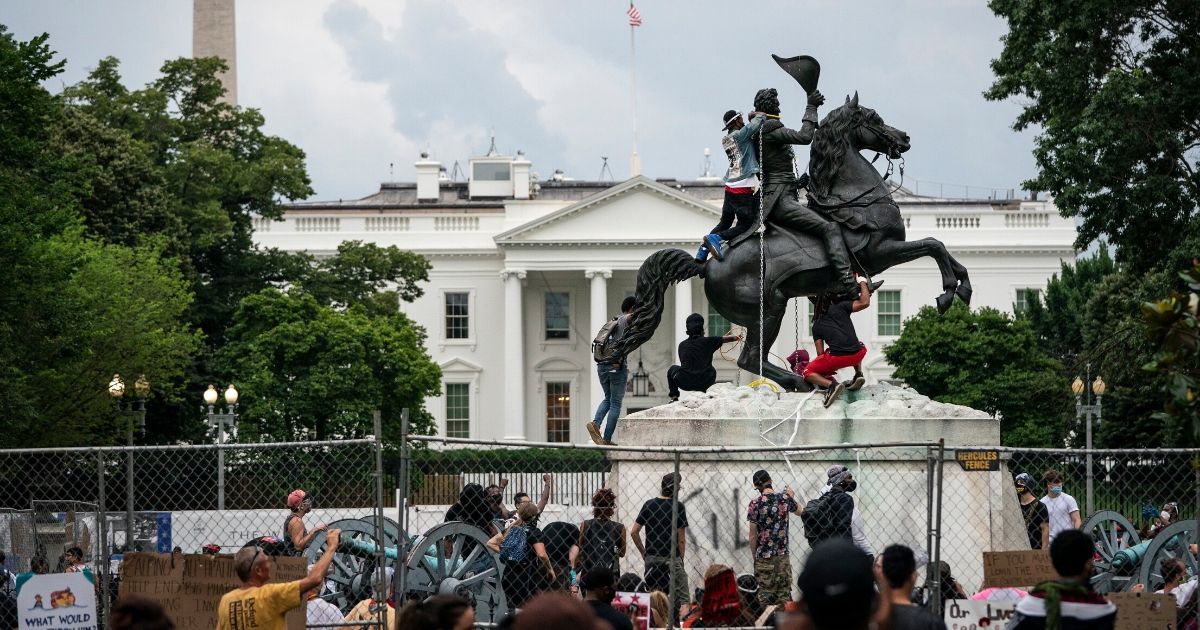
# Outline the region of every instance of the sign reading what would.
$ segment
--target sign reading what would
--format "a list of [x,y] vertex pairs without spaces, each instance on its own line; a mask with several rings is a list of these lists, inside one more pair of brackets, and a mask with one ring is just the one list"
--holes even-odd
[[51,574],[34,575],[21,584],[17,594],[18,630],[95,630],[97,626],[95,587],[83,573],[57,573]]
[[1048,553],[1042,550],[1023,550],[1017,551],[983,552],[984,574],[984,588],[993,587],[1030,587],[1044,581],[1057,578]]
[[955,459],[964,471],[999,471],[1000,467],[1000,458],[998,450],[975,449],[964,450],[960,449],[955,451]]

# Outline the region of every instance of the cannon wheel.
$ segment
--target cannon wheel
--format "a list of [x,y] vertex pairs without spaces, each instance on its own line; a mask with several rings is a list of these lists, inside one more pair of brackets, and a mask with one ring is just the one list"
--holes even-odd
[[[320,596],[337,606],[345,614],[360,601],[371,596],[371,573],[376,571],[377,564],[375,558],[364,558],[341,552],[334,554],[326,579],[326,587]],[[370,519],[343,519],[328,524],[328,529],[341,529],[341,540],[357,539],[375,545],[377,541],[374,521]],[[314,538],[303,554],[311,566],[323,555],[326,545],[326,532],[320,532]],[[398,544],[399,527],[390,530],[385,519],[384,547]],[[385,559],[385,567],[393,562]]]
[[[407,560],[406,599],[410,596],[422,599],[439,594],[457,594],[471,601],[476,613],[476,622],[487,623],[497,622],[509,613],[508,606],[501,584],[501,564],[498,556],[485,546],[489,538],[483,530],[461,522],[451,521],[435,526],[415,541]],[[473,573],[469,568],[477,562],[484,563],[483,569]]]
[[1188,546],[1198,543],[1197,520],[1185,520],[1168,526],[1155,536],[1148,549],[1140,570],[1141,582],[1146,585],[1146,592],[1152,592],[1162,588],[1164,583],[1161,573],[1161,563],[1163,559],[1172,558],[1182,559],[1191,575],[1196,575],[1200,565],[1195,554],[1191,553]]
[[1081,529],[1093,537],[1098,557],[1095,562],[1095,571],[1091,579],[1092,586],[1100,593],[1121,592],[1129,590],[1133,586],[1136,570],[1119,571],[1114,565],[1114,560],[1121,551],[1137,545],[1140,541],[1135,526],[1120,512],[1104,510],[1093,514]]

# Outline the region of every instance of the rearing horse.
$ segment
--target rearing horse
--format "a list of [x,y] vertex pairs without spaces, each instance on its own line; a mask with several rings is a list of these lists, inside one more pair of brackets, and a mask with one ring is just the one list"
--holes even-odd
[[[776,342],[790,299],[836,292],[838,279],[819,238],[774,227],[768,222],[761,249],[756,235],[730,250],[724,259],[697,263],[690,253],[677,249],[663,249],[649,256],[639,270],[635,314],[621,345],[626,354],[648,341],[661,321],[666,287],[695,276],[705,277],[705,294],[711,305],[726,319],[747,329],[744,348],[736,364],[745,371],[761,373],[790,391],[808,391],[809,385],[791,371],[770,363],[762,354]],[[944,291],[935,301],[941,313],[950,307],[956,294],[968,304],[972,294],[967,269],[955,260],[940,241],[930,238],[906,242],[904,221],[885,181],[859,151],[870,150],[896,158],[911,147],[907,134],[886,124],[874,110],[859,105],[857,94],[827,115],[814,134],[810,161],[809,206],[841,224],[854,269],[872,276],[891,267],[926,256],[933,258],[939,267]],[[762,342],[760,346],[760,299]]]

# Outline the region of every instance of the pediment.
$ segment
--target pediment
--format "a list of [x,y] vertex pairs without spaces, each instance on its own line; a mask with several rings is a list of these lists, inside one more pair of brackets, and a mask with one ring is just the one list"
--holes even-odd
[[483,368],[479,365],[465,359],[454,357],[439,364],[443,372],[466,373],[475,373],[482,372]]
[[716,224],[720,216],[720,209],[670,187],[641,176],[637,176],[618,185],[540,218],[497,235],[494,240],[500,245],[567,243],[665,242],[696,241]]
[[541,361],[534,366],[534,371],[539,372],[573,372],[582,369],[579,365],[567,359],[559,357],[551,357]]

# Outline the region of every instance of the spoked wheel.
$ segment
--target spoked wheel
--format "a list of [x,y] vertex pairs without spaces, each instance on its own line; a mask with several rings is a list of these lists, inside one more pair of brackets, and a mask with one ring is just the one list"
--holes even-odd
[[[373,552],[379,543],[374,522],[366,519],[342,519],[328,524],[328,529],[341,529],[339,549],[334,555],[326,579],[326,590],[321,597],[339,607],[344,614],[360,601],[372,595],[372,574],[376,572],[378,564]],[[316,562],[323,554],[326,546],[327,532],[320,532],[311,542],[304,554],[310,565]],[[391,530],[391,537],[389,541],[388,526],[385,522],[384,547],[395,547],[399,533],[398,527]],[[385,558],[385,567],[391,567],[395,561]]]
[[501,564],[498,556],[486,547],[487,535],[482,529],[460,522],[447,522],[434,527],[416,540],[407,558],[406,598],[424,599],[437,594],[456,594],[471,601],[476,612],[476,621],[484,623],[497,622],[508,614],[508,606],[501,584]]
[[1167,527],[1153,537],[1141,566],[1141,582],[1146,585],[1146,592],[1152,592],[1162,588],[1164,581],[1161,574],[1161,562],[1168,558],[1182,560],[1191,575],[1196,575],[1199,569],[1197,557],[1189,548],[1198,543],[1197,520],[1179,521]]
[[1091,579],[1092,586],[1100,593],[1121,592],[1129,590],[1136,581],[1139,556],[1133,549],[1139,545],[1140,540],[1133,524],[1118,511],[1101,511],[1092,515],[1081,529],[1093,537],[1098,557],[1095,561],[1095,571]]

